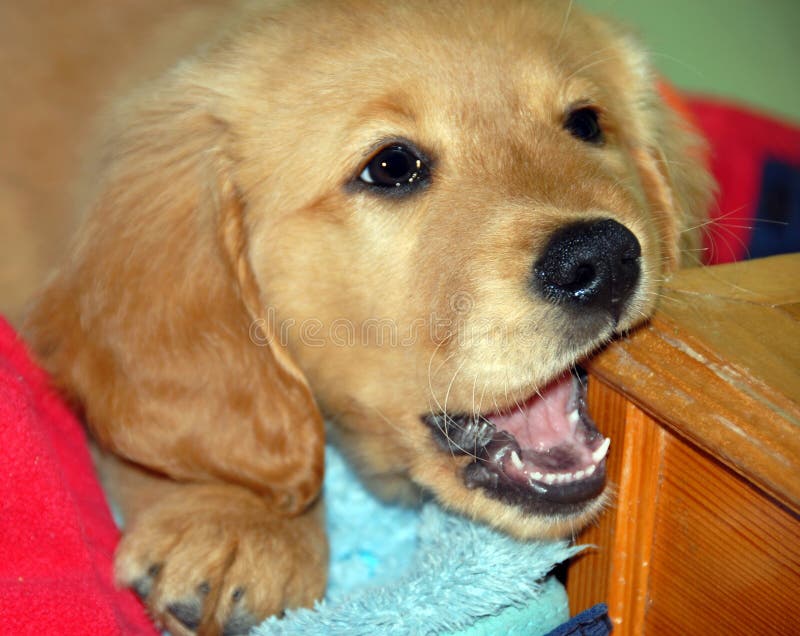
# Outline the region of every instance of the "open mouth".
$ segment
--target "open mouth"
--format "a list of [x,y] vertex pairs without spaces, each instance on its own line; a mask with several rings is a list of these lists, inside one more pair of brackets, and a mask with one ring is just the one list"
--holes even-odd
[[599,495],[605,487],[605,460],[611,440],[603,437],[588,414],[586,404],[586,374],[579,368],[575,368],[549,384],[522,403],[504,411],[484,414],[459,414],[441,413],[424,415],[422,419],[432,430],[437,443],[446,451],[460,455],[471,455],[474,459],[463,470],[463,481],[468,488],[482,488],[491,496],[533,511],[553,513],[569,513]]

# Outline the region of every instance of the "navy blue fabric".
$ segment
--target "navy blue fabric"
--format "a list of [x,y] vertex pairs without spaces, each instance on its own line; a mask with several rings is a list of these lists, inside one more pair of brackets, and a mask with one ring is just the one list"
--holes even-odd
[[612,625],[608,613],[608,608],[606,604],[598,604],[577,615],[568,621],[546,635],[547,636],[606,636],[612,633]]
[[756,218],[754,222],[748,253],[750,258],[757,258],[800,251],[800,167],[775,159],[768,159],[764,165],[759,201]]

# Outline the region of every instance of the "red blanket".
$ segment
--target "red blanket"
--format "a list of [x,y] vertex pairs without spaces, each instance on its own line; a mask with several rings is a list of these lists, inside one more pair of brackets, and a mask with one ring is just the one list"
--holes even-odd
[[79,423],[49,387],[44,373],[34,365],[10,325],[0,318],[0,526],[0,633],[17,636],[70,635],[110,636],[127,634],[156,635],[138,599],[129,591],[116,589],[112,578],[112,555],[118,539],[118,534],[93,471],[84,433]]

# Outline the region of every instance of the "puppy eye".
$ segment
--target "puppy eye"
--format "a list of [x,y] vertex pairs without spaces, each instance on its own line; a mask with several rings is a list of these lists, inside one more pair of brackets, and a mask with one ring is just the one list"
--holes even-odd
[[569,112],[564,123],[564,128],[576,138],[589,143],[596,144],[601,144],[604,140],[603,132],[599,122],[598,112],[593,107],[580,107]]
[[369,186],[377,189],[396,190],[406,190],[415,188],[426,183],[429,177],[429,172],[426,162],[413,150],[402,144],[392,144],[381,149],[367,164],[359,175],[359,180]]

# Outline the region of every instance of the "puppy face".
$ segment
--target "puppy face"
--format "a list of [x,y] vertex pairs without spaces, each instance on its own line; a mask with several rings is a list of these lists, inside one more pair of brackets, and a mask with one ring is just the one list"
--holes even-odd
[[287,73],[261,80],[269,98],[236,124],[237,181],[249,206],[250,258],[273,327],[309,380],[316,397],[370,481],[390,491],[403,487],[394,478],[410,478],[448,505],[523,536],[562,533],[591,515],[602,502],[606,442],[585,413],[583,389],[570,369],[599,345],[647,318],[675,250],[682,214],[673,185],[654,164],[667,124],[637,50],[602,24],[551,2],[464,3],[456,9],[382,6],[354,21],[345,9],[300,17],[317,46],[287,45],[282,54]]

